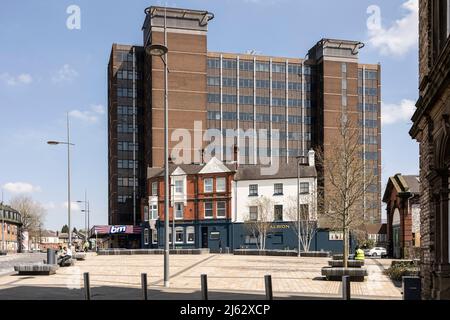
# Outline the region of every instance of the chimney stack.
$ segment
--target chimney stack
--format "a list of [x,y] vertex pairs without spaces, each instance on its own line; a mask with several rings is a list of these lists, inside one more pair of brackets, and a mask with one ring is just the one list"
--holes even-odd
[[315,152],[312,148],[310,151],[309,149],[308,156],[308,165],[311,166],[315,166]]
[[233,160],[236,165],[236,169],[238,166],[238,149],[237,145],[234,145],[233,150]]

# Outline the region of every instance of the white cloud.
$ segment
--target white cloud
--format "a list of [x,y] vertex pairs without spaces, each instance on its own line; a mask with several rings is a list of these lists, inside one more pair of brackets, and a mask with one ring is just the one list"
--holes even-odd
[[44,203],[43,206],[46,210],[51,210],[56,208],[56,204],[54,202],[50,201],[51,202]]
[[10,86],[23,85],[27,85],[32,83],[33,79],[31,75],[27,73],[23,73],[16,76],[11,75],[8,73],[4,73],[0,74],[0,80],[2,81],[6,84]]
[[41,192],[41,187],[37,186],[33,186],[32,184],[24,182],[10,182],[3,185],[3,189],[11,193],[18,194]]
[[394,124],[400,122],[410,122],[411,118],[415,111],[415,102],[411,100],[404,99],[398,104],[388,104],[382,103],[381,114],[382,112],[381,119],[383,125],[387,125]]
[[53,83],[69,82],[71,81],[78,76],[78,72],[74,69],[68,64],[64,64],[57,72],[52,78]]
[[81,111],[79,110],[73,110],[69,112],[70,117],[75,118],[87,123],[93,124],[98,122],[99,118],[100,115],[104,115],[105,113],[105,108],[103,105],[97,104],[99,105],[91,105],[90,110]]
[[[81,211],[81,207],[80,207],[79,203],[75,202],[72,202],[71,200],[71,212],[72,210],[75,211]],[[66,200],[62,205],[63,208],[67,209],[68,207],[68,203]]]
[[98,114],[105,114],[105,107],[103,105],[99,104],[97,105],[92,105],[91,107],[92,111]]
[[379,12],[375,12],[380,9],[375,6],[370,6],[368,12],[374,9],[375,15],[369,19],[368,23],[369,39],[368,41],[370,45],[379,50],[382,55],[390,55],[401,56],[407,53],[411,49],[416,48],[418,41],[418,0],[408,0],[402,4],[402,8],[405,9],[406,13],[403,18],[397,20],[388,28],[383,27],[381,23],[381,17],[376,17]]

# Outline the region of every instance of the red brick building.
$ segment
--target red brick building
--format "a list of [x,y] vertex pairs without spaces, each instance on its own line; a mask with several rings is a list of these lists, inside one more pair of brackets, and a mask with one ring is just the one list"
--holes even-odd
[[[176,248],[208,248],[212,251],[223,249],[230,246],[231,238],[231,212],[232,182],[235,170],[235,164],[225,164],[216,158],[212,158],[207,164],[192,164],[170,165],[170,207],[169,211],[170,229],[170,246],[173,247],[174,238]],[[143,241],[144,247],[163,247],[164,225],[164,168],[148,168],[148,192],[149,196],[148,203],[148,210],[143,210],[144,232],[144,237]]]
[[405,175],[398,174],[389,178],[382,201],[386,203],[387,221],[387,230],[388,254],[395,258],[412,258],[414,252],[414,248],[420,247],[420,204],[419,177],[415,175]]

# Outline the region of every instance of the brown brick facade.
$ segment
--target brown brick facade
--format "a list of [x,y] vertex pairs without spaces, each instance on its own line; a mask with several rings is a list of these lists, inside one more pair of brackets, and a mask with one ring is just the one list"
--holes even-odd
[[449,200],[450,136],[450,42],[448,36],[449,27],[447,17],[449,11],[446,1],[426,0],[420,2],[420,30],[419,69],[420,73],[419,82],[420,96],[416,105],[417,109],[412,119],[414,123],[409,134],[420,143],[421,213],[421,241],[422,255],[421,259],[422,293],[424,299],[450,299],[449,230],[449,211],[448,204]]

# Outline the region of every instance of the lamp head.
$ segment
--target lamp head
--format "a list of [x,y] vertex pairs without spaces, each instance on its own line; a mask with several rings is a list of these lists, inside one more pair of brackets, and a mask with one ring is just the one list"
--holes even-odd
[[57,145],[60,143],[56,141],[47,141],[47,144],[52,145]]
[[151,44],[146,48],[146,52],[151,55],[154,56],[158,56],[160,57],[164,55],[168,52],[168,48],[166,46],[159,44]]

